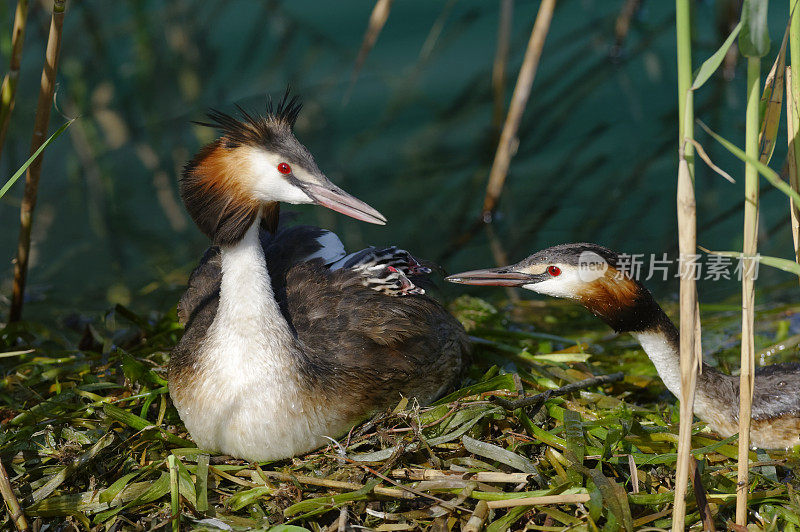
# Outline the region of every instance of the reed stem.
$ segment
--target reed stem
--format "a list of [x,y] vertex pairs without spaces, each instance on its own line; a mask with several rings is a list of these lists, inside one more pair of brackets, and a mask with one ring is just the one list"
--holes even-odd
[[692,264],[696,249],[696,212],[694,186],[694,147],[688,140],[693,139],[694,114],[693,109],[691,45],[691,16],[689,0],[676,0],[676,18],[679,130],[679,165],[677,189],[677,217],[681,272],[680,291],[680,363],[681,377],[680,422],[672,531],[683,531],[686,513],[685,498],[688,487],[691,453],[691,431],[695,388],[698,363],[696,356],[700,343],[696,285]]
[[[66,0],[54,0],[53,9],[44,65],[42,73],[30,153],[34,154],[46,139],[55,86],[62,36],[62,31]],[[26,183],[20,213],[21,222],[16,259],[14,266],[14,277],[13,290],[9,321],[13,322],[21,319],[27,273],[28,268],[32,220],[37,198],[43,153],[31,163],[26,173]]]
[[[693,93],[690,89],[692,82],[691,31],[691,13],[689,0],[676,0],[677,67],[678,83],[678,106],[679,144],[684,146],[684,139],[694,139]],[[694,147],[689,142],[684,149],[684,154],[688,164],[692,178],[694,177]]]
[[[796,8],[800,5],[800,1],[796,0],[789,0],[790,15],[791,15],[790,27],[789,48],[791,61],[791,65],[795,66],[800,63],[800,10]],[[790,82],[792,92],[796,98],[800,91],[800,77],[797,77]],[[800,152],[796,158],[796,162],[800,162]]]
[[0,463],[0,493],[5,502],[7,510],[11,519],[18,531],[25,532],[29,530],[29,525],[27,521],[16,496],[13,491],[8,475],[1,461]]
[[[792,85],[793,81],[792,68],[788,65],[785,70],[786,86],[787,130],[788,151],[787,156],[787,171],[790,185],[795,192],[800,192],[800,180],[798,176],[798,162],[797,157],[799,148],[797,140],[797,135],[799,123],[797,109],[797,102]],[[790,197],[790,227],[792,232],[795,260],[800,265],[800,206]]]
[[360,72],[369,53],[374,46],[388,18],[394,0],[376,0],[375,4],[371,13],[367,28],[364,35],[353,69],[348,87],[343,98],[343,104],[346,104],[349,100]]
[[548,33],[555,5],[555,0],[542,0],[529,40],[514,90],[508,112],[503,127],[488,181],[482,212],[482,220],[486,223],[490,223],[495,210],[509,169],[511,158],[516,150],[517,140],[516,136],[531,90],[546,37]]
[[[789,5],[791,18],[789,48],[792,68],[787,67],[786,72],[787,128],[789,149],[787,154],[789,179],[790,186],[796,191],[800,191],[800,180],[797,175],[800,168],[800,147],[797,140],[797,134],[800,129],[800,114],[797,107],[800,96],[800,72],[795,75],[791,74],[793,67],[800,64],[800,12],[797,8],[798,0],[789,0]],[[796,262],[800,265],[800,207],[790,199],[790,208],[791,224]]]
[[[737,524],[746,526],[749,467],[749,451],[752,399],[754,380],[754,278],[755,266],[754,261],[746,258],[755,256],[757,249],[758,207],[759,196],[757,168],[751,164],[745,164],[745,193],[744,234],[742,274],[742,335],[740,385],[739,434],[736,519]],[[747,57],[747,99],[745,153],[756,161],[759,155],[758,142],[759,126],[760,74],[760,57]]]
[[492,124],[493,132],[499,132],[503,121],[503,113],[505,106],[506,70],[510,45],[510,41],[514,3],[514,0],[500,0],[500,11],[499,15],[497,43],[492,71],[492,90],[494,102]]
[[4,144],[11,115],[13,111],[21,61],[29,4],[28,0],[18,0],[16,8],[12,37],[12,46],[9,70],[3,80],[0,90],[0,155]]

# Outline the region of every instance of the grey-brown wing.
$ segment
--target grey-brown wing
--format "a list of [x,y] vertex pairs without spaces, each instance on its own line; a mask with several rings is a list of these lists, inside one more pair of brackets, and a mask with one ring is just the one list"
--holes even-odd
[[755,386],[753,398],[752,415],[754,419],[768,419],[778,417],[790,413],[800,414],[800,363],[781,363],[757,368],[755,374]]
[[287,278],[288,310],[298,337],[308,358],[309,377],[316,382],[328,383],[352,395],[352,400],[378,405],[384,398],[387,405],[396,403],[401,395],[414,396],[424,402],[429,402],[459,381],[467,364],[469,342],[463,327],[438,303],[426,296],[393,297],[365,287],[358,274],[346,269],[330,272],[319,262],[297,263],[289,270]]

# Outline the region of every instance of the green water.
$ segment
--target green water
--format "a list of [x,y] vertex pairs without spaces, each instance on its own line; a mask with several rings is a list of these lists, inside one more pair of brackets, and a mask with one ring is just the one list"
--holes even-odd
[[[141,312],[166,310],[174,303],[207,242],[184,213],[174,183],[182,165],[212,134],[192,124],[211,106],[230,111],[234,103],[261,110],[267,91],[278,95],[289,82],[306,102],[296,132],[332,180],[385,213],[391,222],[385,228],[362,224],[321,208],[301,207],[301,219],[337,230],[349,248],[394,242],[453,271],[493,264],[485,231],[444,258],[454,239],[477,217],[494,151],[490,78],[497,33],[498,3],[483,0],[394,2],[387,24],[344,105],[343,101],[373,2],[247,1],[229,2],[202,0],[109,2],[73,0],[66,15],[53,130],[67,117],[82,117],[46,152],[36,219],[27,317],[46,320],[101,311],[119,301]],[[644,2],[618,47],[613,30],[622,2],[599,0],[563,0],[558,5],[520,131],[520,141],[493,230],[514,262],[542,247],[566,241],[593,241],[630,253],[675,253],[676,105],[673,2]],[[739,180],[733,186],[700,164],[697,173],[699,244],[711,249],[737,249],[741,240],[742,165],[705,135],[697,135],[712,159]],[[39,2],[31,4],[18,99],[0,164],[2,175],[10,175],[27,156],[48,22]],[[743,138],[744,72],[741,61],[715,77],[697,94],[698,115],[714,129],[740,145]],[[762,201],[760,245],[762,253],[791,256],[787,203],[779,192],[767,192]],[[730,20],[722,1],[696,4],[695,65],[724,41]],[[8,258],[0,272],[2,294],[9,294],[21,185],[0,201],[0,247]],[[517,0],[514,9],[507,99],[511,91],[539,2]],[[760,287],[785,286],[765,293],[766,300],[796,299],[796,283],[786,274],[763,275]],[[0,5],[0,64],[8,64],[13,1]],[[703,284],[703,301],[726,300],[739,289],[736,281]],[[771,6],[773,57],[787,17],[778,6]],[[654,286],[668,297],[678,286],[674,279]],[[780,140],[771,166],[780,168],[786,152]],[[463,287],[447,287],[452,296]]]

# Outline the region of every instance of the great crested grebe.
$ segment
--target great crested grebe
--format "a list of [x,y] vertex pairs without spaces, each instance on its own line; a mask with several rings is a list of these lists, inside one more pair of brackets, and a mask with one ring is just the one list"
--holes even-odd
[[[680,397],[679,332],[646,288],[626,273],[617,253],[595,244],[578,243],[558,245],[538,252],[518,263],[510,266],[459,273],[446,278],[451,282],[474,285],[519,286],[541,294],[573,300],[581,304],[617,331],[631,333],[639,342],[655,366],[664,384],[675,396]],[[787,448],[800,443],[800,363],[782,363],[756,369],[752,413],[751,441],[754,446],[764,448]],[[739,378],[724,374],[703,362],[702,374],[698,375],[694,408],[695,414],[713,430],[725,438],[738,432]]]
[[277,230],[277,202],[322,205],[365,222],[384,224],[386,219],[377,211],[332,184],[318,168],[310,153],[291,132],[301,105],[287,96],[263,117],[242,112],[241,120],[212,110],[209,125],[221,130],[222,136],[205,147],[186,165],[180,183],[180,194],[195,223],[214,242],[190,278],[188,288],[179,304],[179,317],[185,325],[184,335],[173,351],[168,375],[171,398],[192,437],[201,448],[251,460],[275,460],[310,451],[341,435],[368,416],[399,401],[402,395],[428,404],[459,381],[470,346],[465,331],[454,317],[413,283],[429,271],[403,250],[371,248],[346,256],[342,243],[334,233],[309,226],[294,226]]

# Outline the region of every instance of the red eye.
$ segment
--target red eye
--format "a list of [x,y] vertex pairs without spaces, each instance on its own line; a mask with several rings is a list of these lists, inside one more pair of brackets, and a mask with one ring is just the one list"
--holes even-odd
[[281,162],[277,167],[278,171],[283,174],[288,174],[292,172],[290,165],[284,162]]
[[552,265],[547,268],[547,272],[552,276],[559,276],[561,273],[561,269],[556,266]]

